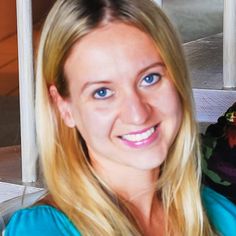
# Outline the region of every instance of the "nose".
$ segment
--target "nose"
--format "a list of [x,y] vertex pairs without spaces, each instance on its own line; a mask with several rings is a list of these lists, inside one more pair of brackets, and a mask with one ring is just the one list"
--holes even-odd
[[123,122],[127,124],[140,125],[145,123],[148,119],[150,115],[151,108],[148,102],[142,95],[137,93],[138,92],[132,92],[132,94],[130,94],[123,99],[123,101],[121,109],[121,117],[120,117],[122,121]]

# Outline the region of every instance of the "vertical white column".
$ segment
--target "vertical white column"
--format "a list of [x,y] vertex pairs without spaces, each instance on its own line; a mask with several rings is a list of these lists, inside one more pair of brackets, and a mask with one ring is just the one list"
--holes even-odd
[[236,0],[224,0],[224,30],[223,34],[224,38],[223,55],[223,83],[225,88],[231,88],[236,87]]
[[18,42],[18,50],[19,72],[20,111],[21,129],[21,146],[22,168],[22,182],[36,182],[36,168],[37,154],[35,130],[34,100],[34,83],[33,60],[33,47],[32,40],[33,36],[32,31],[32,4],[31,0],[16,0],[17,6],[17,26],[18,34],[17,32]]

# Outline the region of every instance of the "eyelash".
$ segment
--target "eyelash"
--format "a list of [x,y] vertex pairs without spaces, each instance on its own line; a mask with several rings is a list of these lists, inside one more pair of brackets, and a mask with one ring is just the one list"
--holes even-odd
[[[162,77],[159,73],[153,73],[148,75],[143,78],[142,79],[140,85],[143,87],[148,87],[153,85],[157,83]],[[109,89],[105,87],[104,87],[97,89],[93,94],[93,96],[95,99],[102,100],[108,99],[110,97],[115,93]],[[150,83],[147,83],[147,81],[144,80],[147,78],[151,79]],[[148,84],[143,85],[142,83],[144,82]],[[103,92],[103,94],[99,94],[99,92]],[[108,92],[108,96],[107,94]]]
[[[143,78],[142,79],[140,83],[141,86],[146,87],[151,86],[155,84],[162,78],[161,74],[157,73],[153,73],[149,74]],[[149,84],[149,82],[147,83],[148,82],[144,80],[147,78],[152,79],[150,82]],[[146,84],[144,85],[141,83],[145,82]]]
[[[105,87],[101,87],[103,88],[100,88],[94,91],[96,92],[93,93],[93,97],[96,99],[100,100],[104,100],[112,96],[114,92],[113,92],[109,89]],[[107,94],[108,91],[109,93],[107,96],[105,93],[105,96],[101,96],[101,93],[100,95],[97,93],[101,92],[104,92],[105,90]]]

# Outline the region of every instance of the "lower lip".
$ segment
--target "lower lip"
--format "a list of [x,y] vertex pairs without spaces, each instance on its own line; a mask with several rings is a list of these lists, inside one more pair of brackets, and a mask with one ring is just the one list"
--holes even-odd
[[132,148],[142,148],[148,146],[154,142],[158,136],[158,129],[159,125],[158,128],[157,126],[153,134],[149,137],[148,138],[141,141],[136,142],[123,139],[121,139],[123,143],[124,143],[128,146]]

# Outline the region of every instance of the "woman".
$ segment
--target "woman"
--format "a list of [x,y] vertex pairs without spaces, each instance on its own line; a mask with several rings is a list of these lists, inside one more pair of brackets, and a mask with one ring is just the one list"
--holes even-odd
[[48,15],[42,34],[39,48],[36,81],[36,116],[40,155],[48,194],[37,206],[17,212],[13,217],[6,231],[6,235],[146,235],[213,235],[212,230],[204,213],[199,192],[200,170],[197,130],[192,109],[192,97],[191,88],[180,44],[172,27],[165,15],[151,0],[58,0]]

